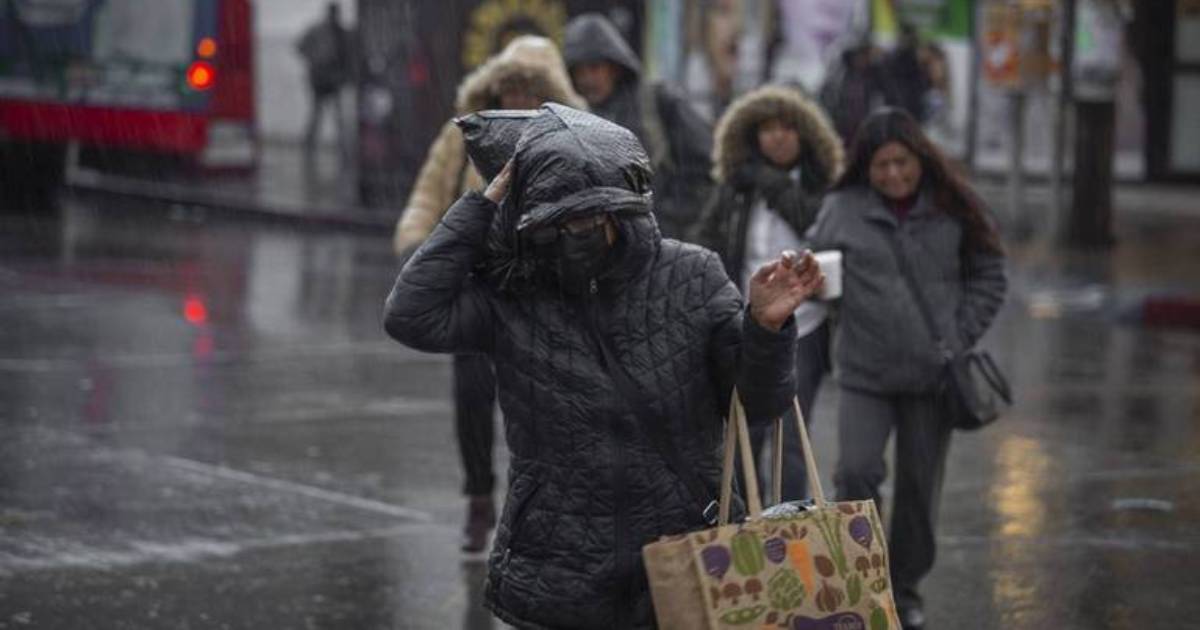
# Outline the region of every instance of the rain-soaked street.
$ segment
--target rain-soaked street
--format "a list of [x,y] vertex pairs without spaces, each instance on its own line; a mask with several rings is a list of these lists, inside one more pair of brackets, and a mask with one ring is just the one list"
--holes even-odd
[[[387,235],[228,220],[193,208],[139,205],[106,197],[66,197],[59,210],[0,216],[0,628],[97,629],[138,628],[500,628],[480,606],[484,565],[456,550],[463,505],[452,425],[448,359],[412,352],[385,338],[379,313],[396,268]],[[1005,310],[987,340],[1012,380],[1018,403],[997,425],[977,434],[958,434],[951,452],[940,517],[938,562],[926,585],[930,628],[1126,629],[1195,627],[1200,613],[1200,331],[1140,326],[1132,314],[1148,294],[1200,295],[1200,220],[1156,219],[1124,214],[1117,221],[1121,244],[1109,254],[1067,255],[1042,246],[1011,245],[1013,286]],[[819,400],[814,437],[827,485],[834,457],[836,391],[827,386]]]

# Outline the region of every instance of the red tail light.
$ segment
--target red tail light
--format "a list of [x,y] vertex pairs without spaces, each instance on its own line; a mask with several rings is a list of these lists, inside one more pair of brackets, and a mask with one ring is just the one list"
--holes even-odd
[[215,69],[211,64],[201,61],[196,61],[191,64],[188,69],[186,75],[188,86],[195,90],[200,91],[211,89],[215,83],[216,75]]
[[194,325],[201,325],[207,322],[208,318],[208,313],[207,308],[203,300],[197,296],[192,295],[185,298],[183,311],[184,317],[188,322]]

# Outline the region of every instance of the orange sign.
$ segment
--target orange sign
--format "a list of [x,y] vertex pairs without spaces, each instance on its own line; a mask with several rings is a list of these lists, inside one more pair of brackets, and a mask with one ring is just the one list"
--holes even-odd
[[1019,2],[995,2],[985,7],[981,32],[981,59],[984,79],[993,86],[1008,89],[1025,89],[1044,83],[1051,73],[1056,70],[1056,64],[1050,52],[1051,12],[1043,6],[1041,0],[1023,0]]
[[997,87],[1016,88],[1020,86],[1019,10],[1014,6],[993,4],[985,8],[981,33],[981,56],[983,75],[987,82]]

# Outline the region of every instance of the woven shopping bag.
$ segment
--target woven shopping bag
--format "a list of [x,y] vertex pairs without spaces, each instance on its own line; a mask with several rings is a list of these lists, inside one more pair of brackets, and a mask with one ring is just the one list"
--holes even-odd
[[[687,629],[900,630],[891,591],[886,544],[873,501],[829,502],[825,499],[798,402],[793,403],[814,506],[806,510],[771,510],[764,518],[744,412],[735,390],[727,425],[718,527],[665,538],[642,547],[658,625],[663,630]],[[735,444],[740,448],[749,517],[742,523],[729,524]],[[783,419],[775,424],[774,496],[779,497]]]

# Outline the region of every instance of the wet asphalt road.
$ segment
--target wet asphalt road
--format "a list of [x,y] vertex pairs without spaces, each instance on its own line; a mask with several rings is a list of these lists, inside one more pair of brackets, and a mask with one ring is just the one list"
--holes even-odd
[[[404,349],[384,338],[378,319],[395,270],[387,237],[217,219],[202,212],[95,197],[65,199],[58,210],[0,216],[0,628],[499,628],[480,607],[482,563],[461,556],[455,546],[463,510],[452,430],[448,360]],[[988,340],[1019,394],[1012,413],[986,432],[955,437],[943,497],[938,564],[925,586],[930,628],[1136,629],[1197,627],[1200,612],[1200,332],[1152,329],[1117,321],[1142,296],[1161,291],[1200,294],[1200,224],[1129,221],[1121,225],[1122,246],[1109,255],[1069,255],[1030,245],[1014,245],[1013,294]],[[826,387],[818,404],[814,439],[824,471],[833,468],[836,391]]]

